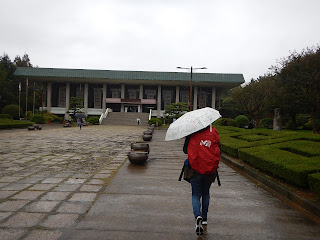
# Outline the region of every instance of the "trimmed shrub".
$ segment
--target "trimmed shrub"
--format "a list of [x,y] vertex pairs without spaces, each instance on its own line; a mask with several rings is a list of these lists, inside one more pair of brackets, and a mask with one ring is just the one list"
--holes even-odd
[[[305,130],[313,130],[312,125],[312,119],[311,118],[307,121],[308,122],[304,124],[302,129]],[[316,124],[319,128],[320,126],[320,121],[318,118],[316,121]]]
[[9,119],[13,120],[13,117],[11,115],[7,114],[0,114],[0,119]]
[[315,174],[310,174],[308,177],[310,189],[313,191],[320,197],[320,173],[313,173]]
[[24,128],[28,126],[30,126],[36,122],[29,122],[17,120],[4,119],[0,119],[0,129],[5,129],[20,128]]
[[36,122],[38,124],[44,124],[45,122],[45,120],[43,116],[39,114],[35,114],[32,118],[31,120],[32,122]]
[[259,128],[269,128],[273,126],[273,119],[269,118],[264,118],[260,120],[259,124]]
[[219,119],[215,121],[213,125],[222,126],[235,126],[233,127],[237,126],[236,121],[230,118],[219,118]]
[[[311,152],[314,149],[319,147],[319,143],[315,142],[299,141],[289,142],[285,142],[276,144],[260,146],[253,148],[244,148],[239,150],[239,158],[250,163],[261,170],[272,174],[285,180],[288,182],[297,186],[305,188],[309,186],[308,181],[308,175],[320,171],[320,161],[319,154],[320,150]],[[302,147],[308,145],[310,145],[306,150]]]
[[[14,119],[19,120],[19,106],[14,104],[12,104],[5,106],[2,110],[2,112],[3,114],[7,114],[13,117]],[[20,115],[24,114],[23,113],[22,108],[20,108]]]
[[88,122],[91,124],[99,124],[99,117],[97,116],[92,116],[88,118],[87,121]]
[[275,131],[268,129],[246,129],[233,127],[217,126],[217,129],[220,135],[221,147],[223,152],[240,159],[251,164],[258,169],[262,171],[284,180],[289,183],[299,187],[308,188],[320,195],[319,185],[320,179],[313,177],[317,174],[320,174],[320,135],[304,131],[293,131],[289,130]]
[[63,118],[61,118],[54,114],[49,112],[44,112],[46,113],[42,114],[43,118],[44,118],[45,122],[56,122],[61,123],[63,122]]
[[249,119],[244,115],[240,115],[235,118],[235,119],[237,126],[237,127],[244,128],[246,125],[247,127],[249,123]]
[[163,119],[161,118],[151,118],[148,122],[149,125],[154,124],[157,126],[161,126],[163,123]]

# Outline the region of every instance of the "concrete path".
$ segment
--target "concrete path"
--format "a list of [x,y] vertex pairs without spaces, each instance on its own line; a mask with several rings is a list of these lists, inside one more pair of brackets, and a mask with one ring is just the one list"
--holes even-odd
[[[151,150],[148,163],[142,166],[131,165],[125,154],[129,151],[131,141],[140,139],[145,127],[124,127],[90,126],[80,131],[78,128],[48,129],[33,132],[23,131],[8,131],[0,132],[0,239],[178,239],[197,239],[194,229],[194,222],[191,203],[191,189],[186,181],[179,182],[178,179],[185,156],[182,152],[183,141],[164,142],[165,130],[156,130],[150,145]],[[222,163],[220,168],[221,188],[215,183],[211,189],[211,204],[209,210],[209,223],[204,235],[199,239],[320,239],[320,227],[296,211],[292,209]]]

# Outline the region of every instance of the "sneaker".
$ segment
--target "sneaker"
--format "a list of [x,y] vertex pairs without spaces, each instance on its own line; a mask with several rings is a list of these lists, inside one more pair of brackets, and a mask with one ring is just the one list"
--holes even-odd
[[200,216],[199,215],[196,219],[196,226],[195,230],[197,234],[198,235],[202,235],[203,233],[202,220],[204,219]]
[[207,225],[208,224],[207,219],[206,217],[203,217],[202,225]]

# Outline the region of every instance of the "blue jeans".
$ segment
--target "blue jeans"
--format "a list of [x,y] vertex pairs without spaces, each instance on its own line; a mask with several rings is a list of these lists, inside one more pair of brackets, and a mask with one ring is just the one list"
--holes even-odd
[[[208,208],[209,207],[210,195],[209,191],[212,183],[212,179],[207,175],[197,174],[191,178],[190,181],[192,189],[192,202],[193,210],[195,218],[197,218],[197,216],[202,216],[203,218],[207,218]],[[202,212],[201,209],[201,199],[202,201]]]

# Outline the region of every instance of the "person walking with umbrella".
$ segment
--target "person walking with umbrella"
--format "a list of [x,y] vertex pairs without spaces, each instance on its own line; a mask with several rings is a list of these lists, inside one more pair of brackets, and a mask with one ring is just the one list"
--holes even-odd
[[77,126],[81,127],[80,128],[81,131],[82,123],[82,118],[79,117],[77,120]]
[[212,123],[216,120],[221,117],[220,113],[218,111],[211,108],[205,108],[197,110],[185,114],[169,126],[166,136],[166,141],[174,140],[179,138],[186,137],[183,151],[188,154],[187,165],[189,165],[193,171],[190,181],[192,189],[192,201],[193,211],[196,223],[196,227],[195,230],[198,235],[202,235],[204,230],[202,225],[207,225],[207,217],[210,198],[210,188],[217,175],[217,170],[220,159],[220,142],[219,135],[216,129],[212,127]]
[[81,119],[86,118],[86,115],[83,113],[77,113],[76,112],[75,117],[77,117],[77,126],[81,127],[80,128],[80,131],[83,123],[83,120]]
[[214,183],[216,176],[216,172],[219,164],[220,158],[220,151],[219,146],[220,144],[219,135],[216,129],[210,126],[209,126],[204,129],[190,135],[186,138],[183,150],[188,156],[188,161],[190,166],[194,171],[194,175],[190,179],[192,190],[192,203],[194,216],[196,220],[196,233],[199,235],[203,234],[203,229],[202,225],[207,225],[207,218],[208,210],[210,199],[210,188],[213,181]]

